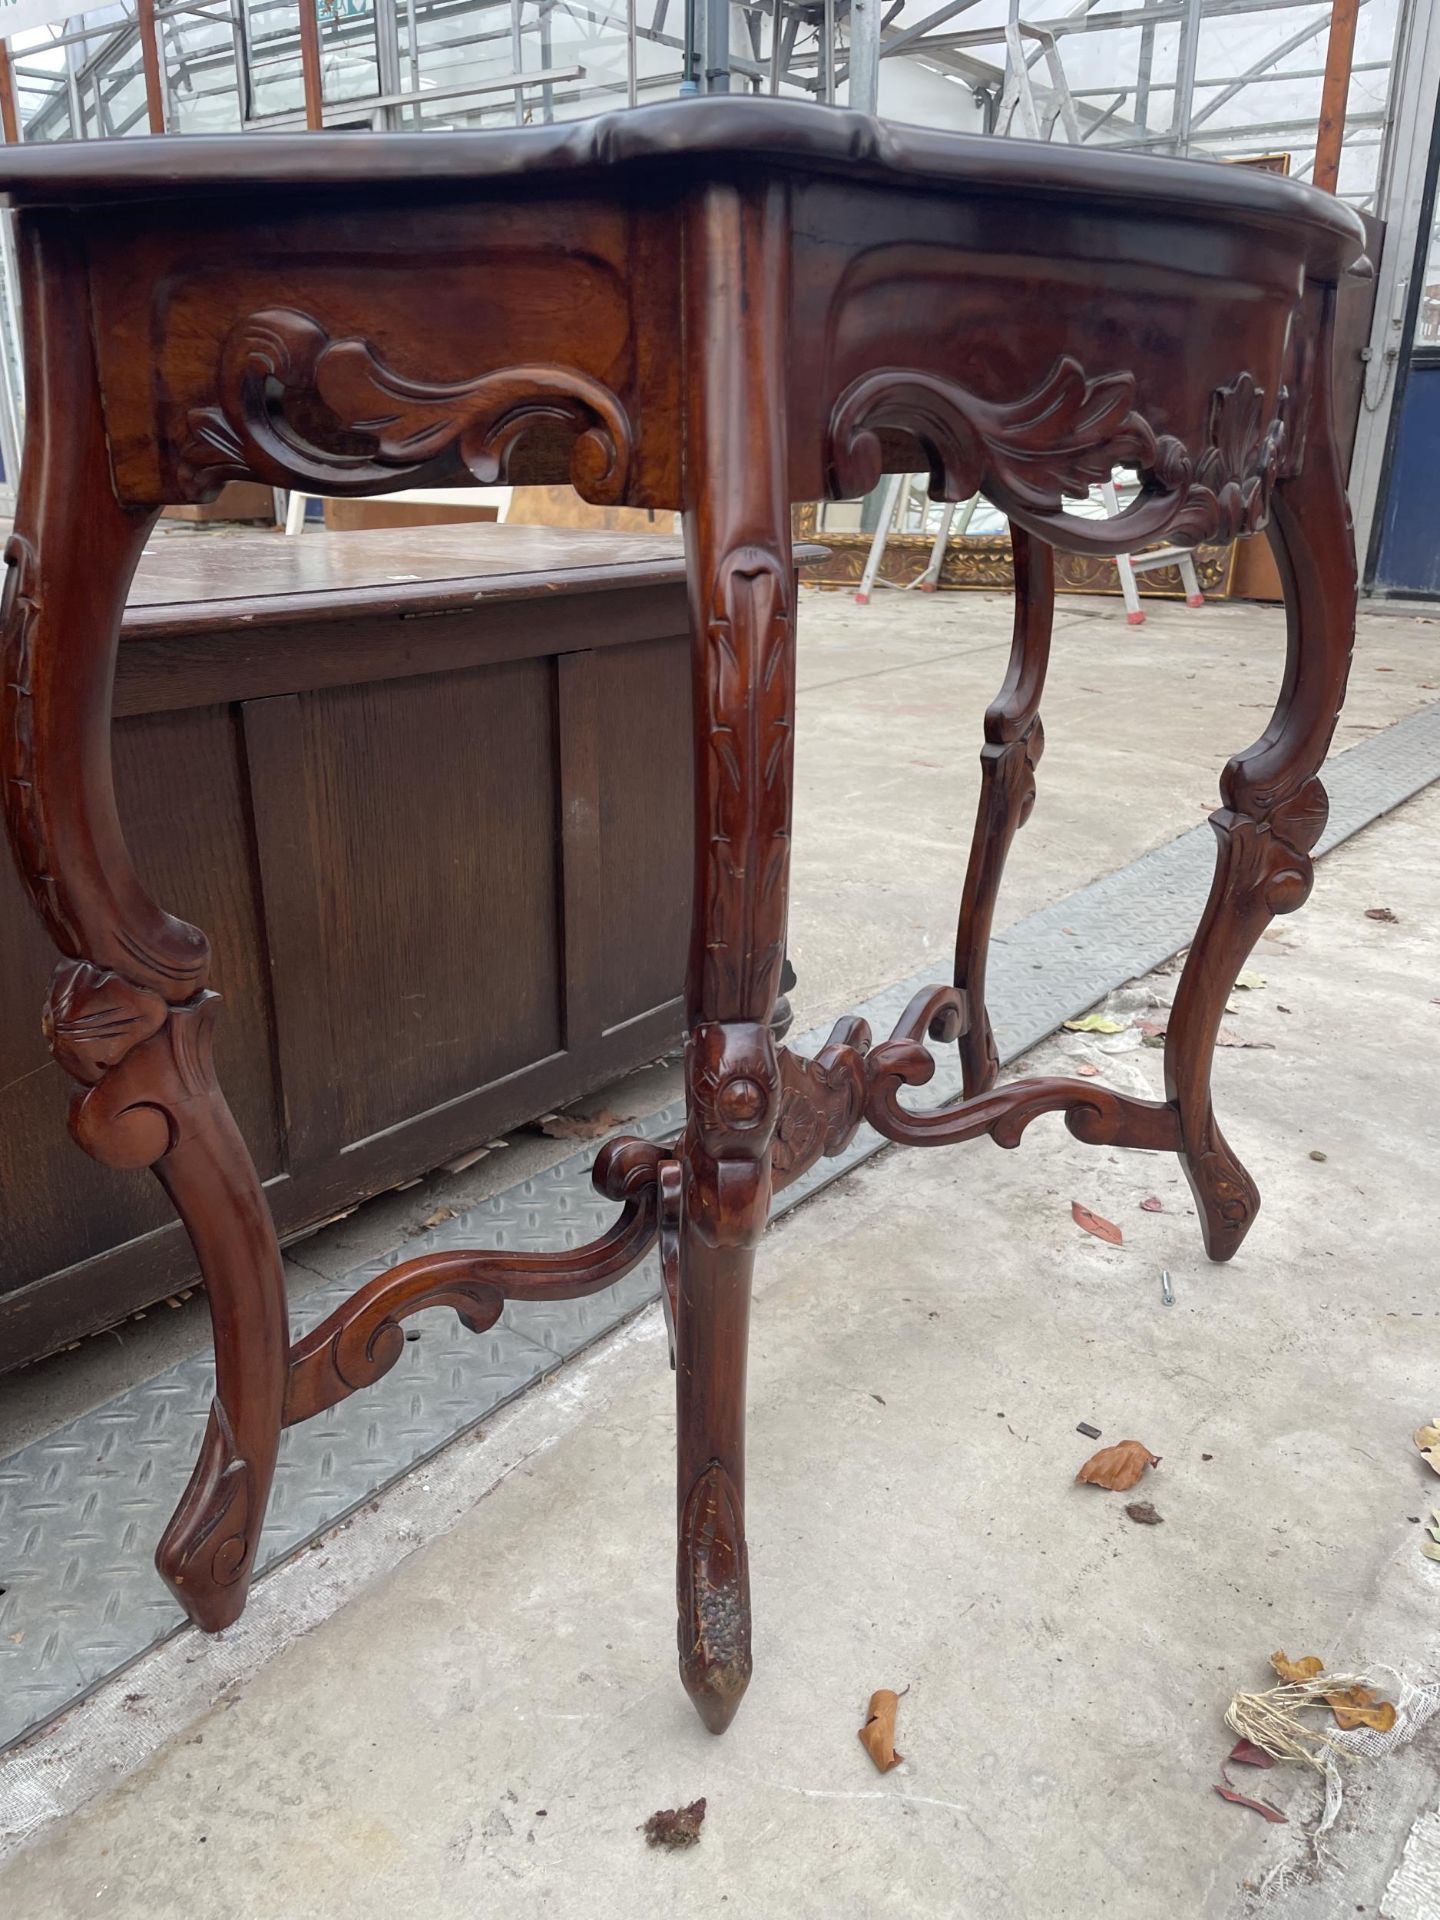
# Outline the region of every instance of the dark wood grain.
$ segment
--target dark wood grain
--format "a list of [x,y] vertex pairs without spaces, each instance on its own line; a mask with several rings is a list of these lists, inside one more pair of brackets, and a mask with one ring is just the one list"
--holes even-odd
[[[716,100],[500,134],[86,144],[0,155],[0,187],[19,208],[34,365],[27,486],[9,555],[6,772],[12,842],[66,966],[51,1007],[58,1054],[86,1085],[79,1137],[116,1164],[155,1164],[188,1222],[214,1295],[222,1385],[195,1484],[161,1557],[195,1618],[212,1625],[238,1608],[281,1418],[302,1419],[379,1376],[398,1353],[404,1314],[443,1302],[481,1328],[516,1290],[592,1291],[659,1240],[677,1375],[677,1606],[681,1678],[706,1726],[722,1732],[750,1682],[753,1653],[745,1511],[745,1384],[752,1269],[775,1189],[848,1141],[862,1117],[895,1142],[942,1147],[986,1134],[1007,1147],[1052,1111],[1084,1142],[1180,1154],[1215,1258],[1238,1249],[1259,1197],[1214,1119],[1209,1064],[1228,988],[1268,917],[1304,900],[1325,805],[1317,774],[1335,725],[1353,629],[1355,569],[1331,412],[1336,282],[1365,270],[1359,221],[1329,196],[1258,171],[919,131],[779,102]],[[548,1256],[428,1255],[365,1289],[292,1352],[280,1405],[269,1233],[250,1162],[204,1077],[192,1129],[174,1107],[183,1036],[211,1024],[203,936],[153,907],[131,868],[108,801],[108,683],[120,602],[151,512],[242,478],[341,495],[450,482],[572,483],[592,503],[685,513],[694,786],[671,765],[666,834],[690,816],[694,874],[686,974],[686,1128],[676,1143],[619,1143],[600,1176],[622,1215],[591,1247]],[[274,907],[296,923],[271,988],[306,1008],[334,1077],[334,1127],[375,1151],[399,1107],[458,1104],[456,1007],[484,996],[499,1011],[483,1069],[539,1084],[571,1027],[598,1049],[637,1032],[622,974],[517,960],[559,922],[592,960],[628,911],[655,920],[657,949],[681,931],[639,876],[664,837],[612,785],[620,751],[654,752],[659,733],[644,709],[676,675],[573,637],[499,657],[437,621],[423,671],[445,679],[445,711],[413,701],[395,639],[359,641],[345,684],[287,680],[315,621],[298,610],[254,656],[253,691],[281,697],[253,733],[300,737],[294,828],[271,815],[264,835],[296,864]],[[1176,997],[1161,1102],[1061,1078],[999,1084],[983,1001],[985,952],[1006,850],[1032,799],[1053,582],[1048,548],[1104,555],[1159,537],[1190,545],[1268,529],[1284,579],[1291,641],[1274,718],[1223,775],[1216,879]],[[847,1018],[814,1062],[795,1059],[771,1031],[786,936],[795,680],[791,505],[927,468],[936,499],[986,492],[1015,526],[1019,604],[1010,673],[987,718],[984,786],[951,983],[924,990],[881,1044]],[[961,1045],[965,1093],[935,1110],[905,1103],[934,1071],[928,1043]],[[1132,505],[1110,522],[1066,511],[1118,465],[1139,476]],[[411,1050],[384,1086],[367,1071],[377,1046]],[[455,912],[420,935],[437,873]],[[300,950],[315,925],[335,935],[305,980]],[[457,791],[477,798],[467,829],[438,814]],[[375,610],[393,618],[416,583],[393,582]],[[515,620],[544,622],[546,602],[519,592]],[[598,887],[584,860],[625,841]],[[486,714],[499,725],[485,756],[466,750]],[[482,824],[500,806],[511,823],[503,842]],[[158,677],[135,630],[139,680]]]
[[[690,738],[684,564],[680,540],[496,527],[428,532],[409,553],[403,535],[163,539],[143,556],[122,632],[114,704],[115,783],[120,819],[146,889],[210,931],[226,1014],[216,1025],[217,1066],[283,1239],[657,1056],[680,1037],[689,891]],[[559,913],[532,921],[558,941],[558,952],[535,961],[511,932],[506,966],[555,968],[596,1002],[592,1040],[553,1051],[554,1032],[539,1035],[540,1055],[488,1078],[496,1019],[490,992],[471,992],[455,1005],[468,1036],[454,1056],[461,1091],[434,1105],[423,1082],[409,1082],[419,1103],[383,1132],[348,1139],[328,1036],[327,948],[343,936],[323,918],[318,872],[339,856],[297,800],[303,788],[304,692],[405,681],[401,701],[420,714],[406,736],[424,759],[424,708],[448,710],[451,673],[530,659],[534,727],[550,729],[555,704],[549,679],[574,648],[592,657],[604,830],[588,838],[589,876],[572,856],[567,873],[604,902],[601,938],[590,940],[588,985]],[[0,870],[0,1179],[5,1197],[0,1270],[0,1367],[16,1366],[195,1282],[194,1255],[158,1192],[94,1161],[78,1162],[63,1138],[64,1086],[33,1017],[53,967],[53,951],[13,879]],[[431,916],[453,929],[456,896],[440,863],[408,859],[419,880],[416,926],[381,925],[387,956],[368,989],[394,977]],[[474,836],[474,802],[461,767],[445,804],[450,829]],[[642,708],[643,754],[623,745],[627,705]],[[473,752],[487,757],[498,708],[470,738]],[[564,745],[555,757],[554,819],[561,820]],[[506,836],[507,798],[479,837]],[[368,1061],[368,1077],[383,1083],[390,1068],[382,1051]],[[369,864],[350,871],[357,894],[368,889]],[[409,598],[385,608],[386,583]],[[355,780],[376,778],[356,756]],[[406,1050],[403,1027],[387,1043]]]
[[[660,641],[597,653],[594,684],[599,762],[601,872],[599,977],[602,1018],[607,1029],[622,1027],[668,997],[684,976],[691,924],[694,760],[689,724],[677,726],[676,715],[689,719],[691,670],[688,649]],[[633,775],[637,763],[652,771],[643,785]],[[644,929],[640,940],[621,937],[628,928]]]

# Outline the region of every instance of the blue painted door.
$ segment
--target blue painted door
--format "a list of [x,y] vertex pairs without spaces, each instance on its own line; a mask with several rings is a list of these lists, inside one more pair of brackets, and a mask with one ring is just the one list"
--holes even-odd
[[1410,363],[1392,454],[1375,584],[1386,591],[1440,596],[1440,347],[1417,346]]

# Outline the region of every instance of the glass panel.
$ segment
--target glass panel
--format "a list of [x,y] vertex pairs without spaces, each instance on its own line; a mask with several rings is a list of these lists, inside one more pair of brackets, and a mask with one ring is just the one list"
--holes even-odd
[[168,11],[157,7],[157,32],[166,91],[166,129],[179,133],[211,133],[237,131],[241,125],[241,106],[236,59],[235,19],[224,0],[216,0],[216,4]]
[[1431,234],[1425,267],[1423,272],[1415,338],[1413,345],[1415,352],[1423,351],[1430,357],[1440,356],[1440,218],[1438,218]]
[[323,99],[328,104],[373,97],[381,91],[374,0],[318,0],[318,13]]
[[246,119],[259,119],[284,113],[303,114],[304,100],[297,0],[241,0],[248,78]]

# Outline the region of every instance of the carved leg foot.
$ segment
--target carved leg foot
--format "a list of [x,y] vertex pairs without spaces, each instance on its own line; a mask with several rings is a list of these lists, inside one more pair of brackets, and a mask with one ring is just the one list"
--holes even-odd
[[1043,751],[1044,737],[1038,710],[1048,663],[1054,608],[1054,565],[1052,548],[1012,523],[1011,534],[1015,580],[1015,612],[1011,655],[1004,684],[985,716],[985,744],[981,753],[982,787],[959,916],[954,981],[965,996],[968,1018],[959,1039],[965,1097],[972,1098],[990,1089],[999,1073],[999,1061],[984,995],[988,952],[997,897],[1010,844],[1032,810],[1035,797],[1035,770]]
[[1326,821],[1327,799],[1317,773],[1325,758],[1343,700],[1354,633],[1356,570],[1349,509],[1332,433],[1330,383],[1333,290],[1317,291],[1325,306],[1307,418],[1300,422],[1290,468],[1275,485],[1269,536],[1285,588],[1288,634],[1287,667],[1275,713],[1260,740],[1230,762],[1221,778],[1223,807],[1211,818],[1220,847],[1211,893],[1184,969],[1168,1029],[1165,1059],[1167,1094],[1181,1118],[1182,1160],[1200,1214],[1206,1250],[1214,1260],[1226,1260],[1239,1248],[1259,1208],[1259,1192],[1215,1121],[1210,1092],[1211,1060],[1223,1012],[1238,972],[1271,917],[1300,907],[1314,881],[1311,854]]
[[216,1343],[217,1393],[195,1476],[159,1548],[162,1573],[191,1617],[212,1631],[233,1621],[243,1606],[278,1446],[285,1373],[285,1307],[279,1250],[252,1163],[214,1082],[210,1036],[219,998],[204,989],[209,947],[201,932],[161,911],[146,895],[131,865],[116,813],[110,759],[111,691],[120,617],[133,569],[156,515],[120,506],[113,491],[88,331],[83,267],[49,239],[44,281],[23,246],[30,411],[15,532],[5,550],[7,574],[0,620],[0,757],[8,833],[23,879],[64,960],[56,974],[44,1019],[56,1059],[80,1084],[71,1107],[71,1132],[85,1150],[116,1169],[154,1168],[190,1231],[206,1283]]
[[678,1497],[677,1630],[682,1681],[704,1723],[714,1733],[724,1732],[736,1712],[752,1672],[749,1578],[744,1519],[744,1433],[747,1342],[754,1251],[766,1224],[771,1196],[769,1147],[780,1105],[780,1069],[771,1033],[760,1024],[703,1025],[692,1034],[687,1053],[688,1124],[682,1154],[684,1171],[677,1326]]

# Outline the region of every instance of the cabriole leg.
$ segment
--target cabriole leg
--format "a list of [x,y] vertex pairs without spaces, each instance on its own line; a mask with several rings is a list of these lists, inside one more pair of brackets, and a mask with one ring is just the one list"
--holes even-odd
[[744,1506],[745,1376],[752,1266],[769,1212],[773,1142],[781,1080],[770,1022],[784,953],[792,777],[794,595],[780,370],[785,360],[787,295],[782,207],[777,199],[716,185],[695,205],[687,235],[687,550],[690,584],[696,729],[696,885],[687,991],[688,1041],[676,1341],[678,1430],[678,1637],[682,1680],[707,1728],[722,1733],[734,1716],[751,1674],[751,1622]]
[[39,234],[32,226],[20,233],[27,323],[28,428],[15,532],[5,549],[0,732],[7,830],[22,876],[62,955],[44,1016],[55,1059],[80,1084],[71,1105],[70,1129],[82,1148],[113,1168],[153,1168],[188,1228],[206,1283],[216,1347],[217,1390],[197,1467],[156,1556],[161,1573],[191,1617],[211,1631],[232,1623],[243,1607],[278,1447],[286,1365],[286,1315],[279,1250],[253,1165],[214,1080],[210,1037],[220,1000],[204,986],[210,955],[204,935],[155,906],[134,874],[119,826],[112,786],[110,732],[115,653],[125,593],[156,514],[120,506],[113,491],[90,339],[84,269],[58,226]]
[[959,918],[953,983],[966,996],[967,1022],[958,1040],[966,1098],[986,1092],[998,1077],[999,1061],[985,998],[987,960],[997,898],[1010,845],[1033,808],[1036,790],[1035,771],[1044,748],[1044,735],[1039,713],[1049,655],[1054,609],[1054,561],[1051,547],[1012,523],[1010,531],[1015,579],[1015,610],[1011,653],[1004,684],[984,716],[985,743],[981,753],[982,784]]
[[1323,829],[1329,804],[1317,773],[1328,751],[1344,694],[1354,633],[1357,579],[1350,514],[1332,428],[1330,381],[1334,290],[1321,290],[1325,305],[1306,420],[1297,423],[1299,467],[1276,484],[1268,533],[1285,589],[1288,642],[1284,680],[1274,713],[1260,740],[1228,763],[1221,780],[1223,806],[1211,818],[1220,846],[1211,892],[1177,992],[1165,1049],[1166,1091],[1180,1114],[1183,1164],[1200,1214],[1206,1249],[1214,1260],[1228,1259],[1239,1247],[1260,1205],[1256,1184],[1226,1142],[1213,1113],[1210,1085],[1212,1055],[1227,1000],[1246,957],[1273,915],[1295,911],[1309,894],[1313,879],[1311,853]]

